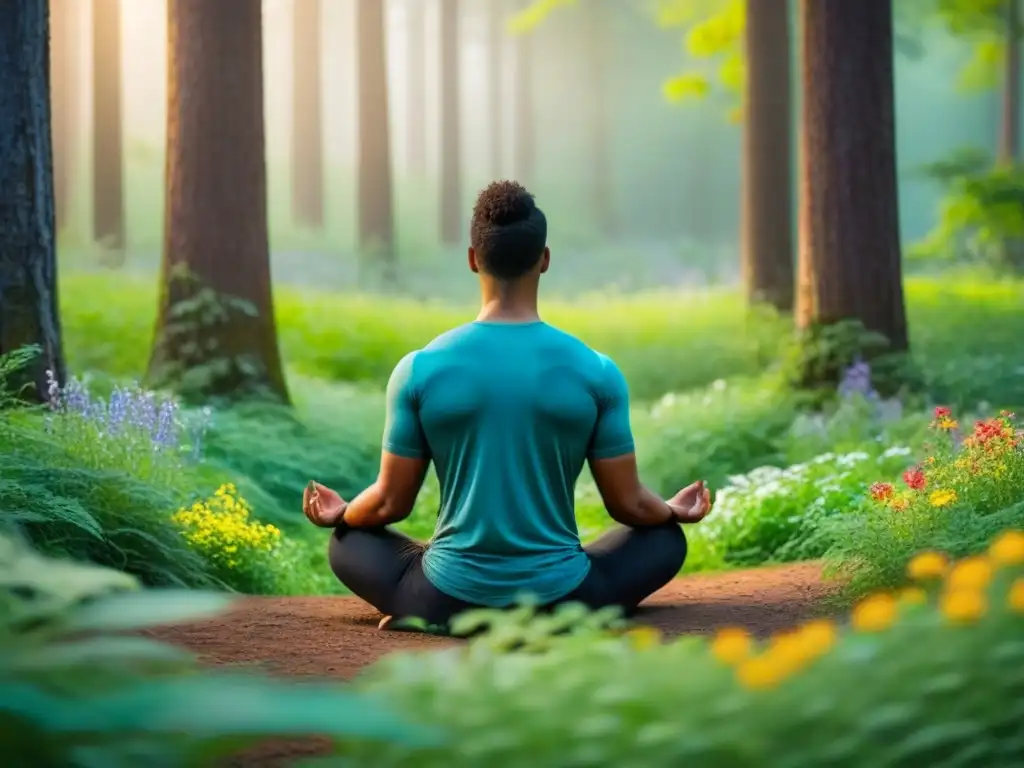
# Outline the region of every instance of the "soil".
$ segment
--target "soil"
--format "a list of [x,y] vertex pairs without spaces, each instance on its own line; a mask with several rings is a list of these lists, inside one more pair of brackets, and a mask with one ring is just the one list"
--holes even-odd
[[[255,666],[280,676],[349,679],[381,656],[394,651],[440,648],[459,642],[453,639],[401,632],[377,631],[380,614],[357,599],[345,597],[293,597],[289,598],[247,598],[222,617],[204,623],[158,628],[146,634],[191,649],[205,664]],[[636,617],[637,622],[659,628],[665,635],[706,634],[725,626],[742,626],[760,636],[791,627],[826,610],[824,600],[830,588],[822,582],[820,564],[805,563],[722,574],[698,575],[677,579],[646,602]],[[321,753],[326,744],[314,739],[297,742],[270,742],[232,762],[243,766],[287,766],[292,760]]]

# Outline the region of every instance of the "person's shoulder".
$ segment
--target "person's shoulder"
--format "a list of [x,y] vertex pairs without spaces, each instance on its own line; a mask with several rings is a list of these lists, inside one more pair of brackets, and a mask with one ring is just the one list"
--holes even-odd
[[463,341],[471,336],[474,330],[474,324],[470,323],[465,323],[449,330],[439,335],[426,345],[420,351],[422,357],[430,357],[437,353],[447,350]]
[[604,376],[619,371],[616,363],[607,355],[594,349],[581,339],[565,331],[552,326],[548,326],[553,336],[559,344],[563,345],[567,354],[571,355],[574,362],[594,375]]

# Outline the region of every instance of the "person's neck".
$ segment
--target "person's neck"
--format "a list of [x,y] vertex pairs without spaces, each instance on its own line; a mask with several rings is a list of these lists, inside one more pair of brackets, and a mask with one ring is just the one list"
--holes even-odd
[[494,285],[484,287],[482,291],[482,306],[476,321],[489,322],[522,323],[539,321],[537,292],[535,288],[522,285]]

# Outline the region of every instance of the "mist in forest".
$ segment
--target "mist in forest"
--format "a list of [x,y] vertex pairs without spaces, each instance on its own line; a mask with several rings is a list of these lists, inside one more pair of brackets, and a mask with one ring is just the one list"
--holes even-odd
[[[732,283],[738,272],[741,129],[728,115],[730,105],[721,97],[683,104],[668,103],[661,88],[665,80],[690,65],[678,30],[658,29],[644,3],[604,4],[600,41],[576,4],[554,13],[524,38],[494,25],[514,13],[519,2],[480,0],[461,2],[458,21],[460,242],[443,244],[439,229],[442,52],[439,3],[427,0],[385,0],[386,80],[396,257],[402,290],[424,297],[473,290],[463,265],[469,218],[475,193],[494,178],[516,178],[527,185],[549,217],[554,264],[549,281],[561,294],[614,286],[627,290],[685,283]],[[275,281],[316,283],[322,287],[368,288],[357,239],[357,165],[359,153],[358,24],[356,0],[321,0],[307,36],[296,34],[298,0],[263,0],[264,82],[270,236]],[[70,137],[55,159],[57,174],[71,181],[60,237],[61,269],[111,268],[94,226],[94,166],[113,160],[95,157],[104,137],[94,137],[93,104],[110,104],[93,91],[110,84],[94,72],[94,42],[121,55],[102,70],[119,76],[124,221],[122,270],[151,271],[158,266],[162,240],[164,150],[167,86],[167,12],[165,0],[122,1],[106,37],[99,34],[92,15],[113,6],[103,0],[63,0],[74,7],[61,50],[72,86],[63,113]],[[953,84],[969,53],[968,45],[933,28],[920,42],[920,55],[896,55],[897,134],[902,235],[905,243],[920,239],[934,224],[941,191],[918,174],[918,168],[966,145],[991,150],[997,138],[997,91],[963,93]],[[295,164],[310,136],[321,141],[322,224],[297,210]],[[300,106],[319,97],[317,110]],[[296,82],[306,84],[297,103]]]

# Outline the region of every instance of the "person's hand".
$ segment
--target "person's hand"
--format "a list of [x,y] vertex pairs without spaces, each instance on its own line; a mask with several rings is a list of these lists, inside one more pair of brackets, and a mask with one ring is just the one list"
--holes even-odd
[[337,492],[312,480],[304,490],[303,499],[303,511],[308,520],[318,527],[334,527],[340,522],[346,508],[347,504]]
[[680,523],[695,523],[704,519],[711,510],[712,504],[710,491],[705,485],[704,481],[700,480],[682,489],[667,502],[674,514],[675,520]]

